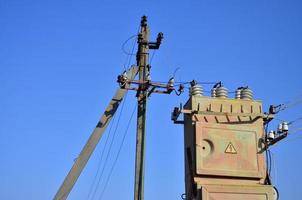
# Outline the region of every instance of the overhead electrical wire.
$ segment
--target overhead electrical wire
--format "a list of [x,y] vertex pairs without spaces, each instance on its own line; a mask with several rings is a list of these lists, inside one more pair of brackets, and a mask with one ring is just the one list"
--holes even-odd
[[112,147],[112,146],[114,142],[117,131],[118,125],[119,127],[120,118],[121,118],[127,96],[128,93],[126,93],[122,103],[120,112],[118,117],[116,126],[114,131],[113,134],[112,138],[109,145],[109,149],[108,149],[104,163],[100,176],[98,180],[95,188],[92,194],[92,199],[94,199],[97,190],[101,181],[107,164]]
[[107,178],[103,189],[100,196],[99,200],[101,200],[106,189],[111,177],[111,175],[117,162],[121,152],[123,145],[129,129],[131,122],[137,107],[137,105],[136,103],[129,119],[127,124],[126,129],[123,135],[122,141],[120,145],[116,156],[112,166],[110,170]]
[[107,132],[106,136],[107,135],[103,149],[102,148],[100,159],[97,166],[97,171],[93,179],[93,181],[91,185],[87,196],[87,200],[90,199],[92,193],[92,189],[93,189],[96,183],[97,177],[98,177],[101,166],[103,159],[104,153],[107,147],[107,143],[108,143],[111,132],[115,119],[116,114],[115,116],[114,114],[109,128],[108,134]]
[[293,99],[293,100],[285,102],[285,103],[280,104],[276,106],[273,107],[276,109],[276,113],[280,113],[278,112],[283,111],[289,108],[290,108],[300,105],[298,104],[302,104],[302,95],[298,95],[298,96]]
[[285,109],[293,107],[298,105],[302,103],[302,95],[299,95],[299,96],[295,98],[291,101],[285,103],[283,109],[280,110],[285,110]]
[[125,49],[125,45],[132,39],[137,37],[137,34],[131,36],[122,44],[121,48],[124,54],[132,56],[136,54],[132,54],[134,53],[132,51],[131,53],[126,51]]
[[277,167],[276,162],[275,155],[271,150],[272,160],[272,164],[274,171],[274,184],[277,185],[278,184],[277,181]]
[[[135,44],[137,40],[137,35],[139,34],[140,26],[138,26],[137,33],[136,35],[133,35],[128,38],[122,45],[121,48],[123,52],[127,55],[127,59],[125,60],[124,67],[125,70],[129,70],[131,61],[133,56],[137,54],[134,54]],[[130,53],[125,50],[125,46],[131,39],[135,38],[133,41],[131,52],[132,53]],[[127,63],[127,69],[125,66]]]
[[[288,125],[296,124],[298,121],[302,121],[302,117],[298,117],[300,118],[297,118],[294,120],[288,122]],[[284,120],[279,118],[274,117],[275,120],[282,122],[286,122],[288,120]]]
[[180,70],[180,67],[178,67],[174,70],[173,75],[173,77],[175,77],[178,70]]
[[151,58],[149,60],[150,65],[151,65],[156,51],[154,49],[151,55]]
[[[177,85],[177,84],[179,85],[181,84],[186,85],[191,84],[192,81],[177,81],[173,82]],[[199,84],[204,85],[210,85],[218,83],[216,82],[208,82],[202,81],[204,82],[195,81]],[[151,81],[154,82],[158,83],[162,83],[164,84],[169,82],[167,81]]]
[[[92,189],[96,182],[97,177],[99,173],[103,158],[104,153],[106,149],[108,141],[114,121],[116,115],[113,116],[113,118],[109,131],[108,136],[106,139],[103,151],[102,150],[100,161],[99,160],[97,171],[92,183],[91,187],[90,187],[87,199],[91,198],[90,197],[94,198],[98,187],[102,178],[104,171],[108,158],[112,145],[118,125],[121,114],[127,95],[127,92],[123,102],[121,111],[119,117],[118,122],[115,129],[114,135],[111,141],[109,149],[107,153],[105,163],[103,166],[101,174],[94,189],[93,194],[92,196]],[[132,53],[134,52],[137,35],[132,35],[122,44],[121,48],[123,52],[127,55],[127,57],[124,64],[124,70],[129,70],[132,57],[136,54]],[[125,46],[132,38],[135,38],[135,40],[133,40],[132,48],[130,53],[125,50]],[[127,63],[127,67],[125,66]],[[139,28],[138,31],[136,32],[139,32]]]
[[134,52],[136,40],[133,40],[132,48],[131,53],[131,55],[128,55],[127,62],[128,60],[127,65],[127,70],[129,70],[131,61],[133,56],[135,55]]
[[291,134],[296,133],[302,131],[302,126],[301,128],[293,129],[295,130],[291,131]]
[[271,175],[272,165],[272,153],[268,148],[267,153],[268,151],[269,161],[269,165],[267,166],[268,170],[268,175],[270,179],[270,181],[272,181],[271,178],[272,179]]
[[[285,140],[287,142],[291,141],[295,141],[299,139],[302,139],[302,135],[299,136],[293,137],[292,137]],[[300,128],[294,129],[294,130],[290,132],[290,136],[291,135],[295,133],[301,132],[302,134],[302,127]]]
[[[267,176],[265,180],[265,181],[267,184],[271,184],[270,170],[271,160],[270,152],[267,148],[265,151],[266,157],[266,176]],[[268,127],[270,122],[269,122],[265,124],[264,129],[264,130],[265,135],[268,131]]]
[[302,117],[300,117],[294,120],[289,122],[288,124],[290,125],[295,123],[301,120],[302,120]]

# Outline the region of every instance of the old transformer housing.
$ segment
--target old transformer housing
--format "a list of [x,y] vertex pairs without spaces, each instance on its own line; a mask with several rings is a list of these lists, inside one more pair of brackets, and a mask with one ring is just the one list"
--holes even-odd
[[211,200],[271,200],[275,199],[274,189],[273,186],[265,184],[266,172],[266,166],[263,147],[264,129],[263,113],[261,101],[241,99],[217,98],[207,97],[199,95],[192,95],[181,111],[184,115],[185,165],[186,199]]

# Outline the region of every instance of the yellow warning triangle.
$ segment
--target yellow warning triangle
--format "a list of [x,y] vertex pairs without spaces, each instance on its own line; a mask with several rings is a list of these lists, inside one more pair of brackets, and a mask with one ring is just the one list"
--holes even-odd
[[225,153],[237,154],[237,152],[235,148],[231,142],[230,142],[226,148]]

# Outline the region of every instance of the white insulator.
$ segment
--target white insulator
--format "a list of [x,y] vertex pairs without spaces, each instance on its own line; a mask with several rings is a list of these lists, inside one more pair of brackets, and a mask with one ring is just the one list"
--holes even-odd
[[238,88],[235,92],[235,99],[240,99],[241,97],[241,91],[243,90]]
[[175,83],[174,78],[171,78],[168,82],[168,87],[174,87],[174,81]]
[[282,125],[282,132],[286,132],[290,129],[288,127],[288,123],[287,122],[283,122]]
[[268,134],[267,137],[268,140],[273,140],[275,138],[275,134],[274,131],[271,130]]
[[128,77],[126,71],[124,71],[122,75],[122,76],[124,79],[128,79]]
[[281,133],[283,128],[283,124],[281,122],[278,126],[278,133]]
[[203,94],[203,89],[201,85],[196,84],[196,85],[190,87],[190,91],[188,92],[190,92],[190,96],[202,96]]
[[151,81],[151,77],[149,73],[146,78],[147,81]]
[[227,88],[226,88],[222,86],[221,86],[217,88],[216,89],[216,97],[223,98],[227,98],[228,96],[228,92]]
[[216,95],[216,88],[212,88],[211,93],[211,97],[214,97],[215,99]]
[[241,90],[241,99],[252,100],[253,96],[253,94],[252,90],[248,88],[245,88]]

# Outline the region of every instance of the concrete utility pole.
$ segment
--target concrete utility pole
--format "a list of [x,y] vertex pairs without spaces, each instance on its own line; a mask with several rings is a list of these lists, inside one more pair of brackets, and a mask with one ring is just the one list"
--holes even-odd
[[[62,184],[53,199],[56,200],[65,200],[68,196],[77,180],[88,161],[93,152],[107,127],[116,111],[117,111],[118,107],[123,99],[126,92],[126,89],[119,88],[116,92],[106,109],[104,113],[98,123],[96,127],[90,136],[88,140],[77,158],[74,163],[68,174],[65,178]],[[137,74],[138,70],[137,66],[132,66],[126,73],[127,77],[129,77],[129,80],[133,80]]]
[[[146,112],[147,98],[153,93],[169,94],[173,91],[175,91],[174,86],[174,78],[172,77],[167,84],[151,82],[149,74],[150,66],[148,63],[149,53],[149,49],[158,49],[161,43],[163,37],[163,33],[159,33],[155,42],[149,42],[149,29],[147,25],[147,17],[143,15],[141,22],[141,30],[138,37],[137,66],[130,67],[129,70],[118,76],[118,81],[120,87],[110,102],[102,117],[82,150],[55,196],[53,200],[66,200],[73,187],[96,147],[103,134],[121,102],[127,90],[133,90],[137,91],[138,106],[137,121],[137,133],[136,154],[135,177],[135,185],[134,200],[143,200],[144,188],[144,165],[145,143],[145,130]],[[180,87],[176,93],[179,95],[182,91],[183,87]],[[139,74],[139,80],[134,80],[134,79],[138,72]],[[136,88],[131,87],[131,83],[139,86]]]
[[[145,145],[145,129],[147,98],[147,89],[145,84],[140,84],[139,89],[137,93],[138,104],[137,119],[137,128],[136,151],[135,175],[134,198],[136,200],[140,200],[144,199],[144,167]],[[149,28],[147,25],[147,20],[146,16],[143,16],[141,22],[141,31],[138,35],[138,42],[137,61],[137,65],[139,68],[139,81],[144,83],[146,79],[149,74],[150,69],[148,65],[149,51]]]
[[[126,89],[133,90],[137,91],[138,106],[137,117],[137,131],[136,152],[135,175],[134,200],[144,200],[144,166],[145,144],[145,133],[147,98],[153,93],[169,94],[176,89],[174,89],[174,78],[171,78],[167,84],[155,83],[150,80],[150,70],[151,66],[148,64],[149,54],[149,49],[159,49],[161,42],[163,38],[163,33],[159,32],[157,37],[156,42],[149,42],[149,34],[150,30],[147,24],[147,17],[143,16],[141,20],[141,29],[138,35],[138,49],[136,57],[138,69],[139,76],[139,80],[135,81],[130,81],[125,77],[123,75],[119,77],[118,81],[122,87]],[[136,84],[139,86],[136,88],[125,87],[124,85],[128,86],[132,84]]]
[[[149,42],[149,34],[150,30],[147,24],[147,17],[143,16],[141,20],[141,29],[139,34],[137,38],[138,48],[136,56],[137,63],[139,76],[139,80],[130,80],[124,73],[118,76],[118,82],[121,88],[129,90],[133,90],[137,92],[136,96],[138,100],[137,125],[136,153],[135,172],[134,199],[135,200],[144,200],[144,173],[145,141],[146,131],[145,133],[147,99],[152,93],[167,94],[171,94],[171,92],[175,91],[176,95],[180,95],[183,91],[184,87],[181,83],[176,91],[174,87],[174,77],[170,77],[169,81],[167,83],[157,82],[152,82],[150,76],[150,69],[151,67],[148,62],[149,56],[149,48],[154,50],[159,49],[163,36],[162,32],[158,33],[157,38],[155,42]],[[136,87],[130,87],[131,84],[139,86]]]

